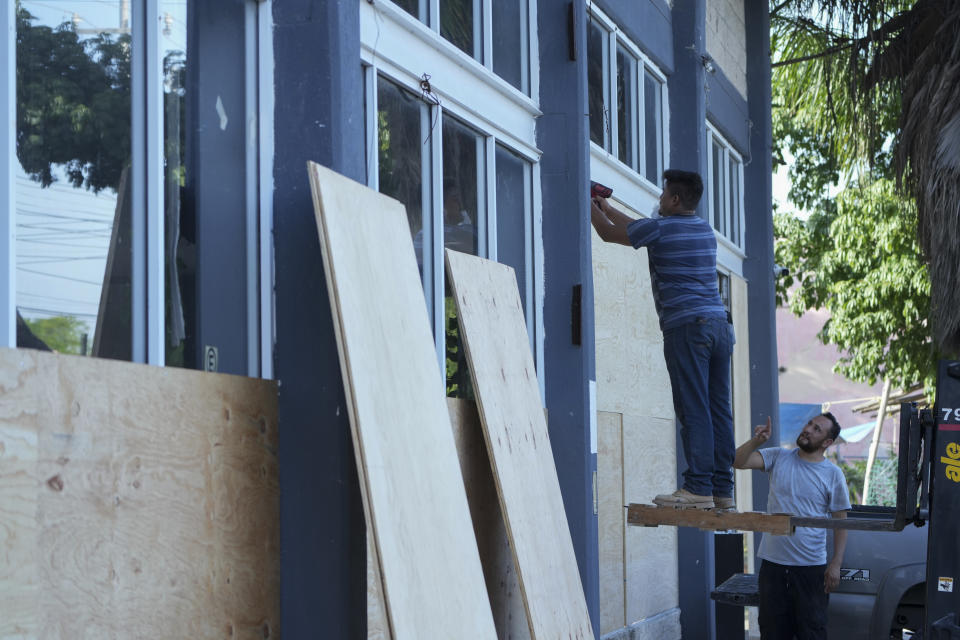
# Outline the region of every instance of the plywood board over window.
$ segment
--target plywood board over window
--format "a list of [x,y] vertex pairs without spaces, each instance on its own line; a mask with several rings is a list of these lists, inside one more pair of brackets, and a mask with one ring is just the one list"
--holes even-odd
[[386,608],[393,638],[417,640],[424,638],[496,638],[496,634],[460,469],[414,250],[403,204],[311,162],[308,168],[347,401],[369,531],[374,536]]
[[447,269],[454,292],[470,370],[502,508],[515,558],[533,639],[593,638],[592,630],[565,512],[546,424],[540,400],[539,389],[514,271],[507,266],[447,249],[446,253]]
[[14,349],[0,349],[0,638],[279,638],[279,494],[277,474],[277,389],[272,381]]

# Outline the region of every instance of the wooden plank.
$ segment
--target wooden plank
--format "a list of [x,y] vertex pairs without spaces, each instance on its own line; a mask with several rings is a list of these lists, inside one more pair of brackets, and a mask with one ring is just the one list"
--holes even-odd
[[499,495],[519,573],[521,587],[533,638],[593,638],[592,631],[560,490],[514,272],[510,267],[472,256],[446,250],[447,270],[456,299],[458,316]]
[[403,205],[312,162],[308,168],[347,401],[366,514],[378,554],[385,606],[393,637],[398,640],[428,638],[492,638],[496,635],[460,471],[417,265]]
[[33,638],[265,638],[279,635],[279,493],[277,475],[276,387],[275,382],[24,350],[0,349],[0,637]]
[[758,531],[781,535],[791,535],[793,531],[790,514],[769,514],[757,512],[718,512],[710,510],[680,509],[651,505],[630,503],[627,509],[627,521],[629,525],[652,526],[665,525],[691,527],[706,530],[735,530]]
[[447,398],[453,431],[485,579],[498,637],[502,640],[528,640],[530,633],[520,588],[518,576],[499,501],[477,409],[473,403],[462,399]]
[[597,419],[598,442],[597,463],[598,527],[600,598],[600,634],[604,635],[626,626],[625,573],[625,538],[623,440],[623,414],[608,412],[598,412]]

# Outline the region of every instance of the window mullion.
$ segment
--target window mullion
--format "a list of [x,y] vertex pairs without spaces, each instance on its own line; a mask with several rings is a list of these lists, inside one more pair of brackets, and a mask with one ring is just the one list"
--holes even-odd
[[635,169],[641,176],[646,176],[646,153],[645,144],[641,145],[641,141],[646,141],[646,116],[644,66],[642,60],[636,59],[634,66],[634,83],[635,89],[631,117],[634,124],[631,144],[634,151]]
[[0,33],[7,33],[4,43],[5,55],[0,58],[0,91],[3,101],[0,111],[6,124],[0,127],[0,191],[3,195],[3,203],[0,207],[0,236],[5,244],[4,258],[0,264],[0,346],[16,347],[16,304],[15,207],[14,182],[16,155],[15,139],[16,123],[16,3],[8,1],[0,12]]
[[618,89],[616,80],[617,68],[617,36],[615,31],[609,31],[605,48],[604,47],[605,58],[604,62],[605,76],[606,119],[607,129],[605,141],[605,149],[615,157],[617,156],[618,124],[617,119],[617,110],[618,104],[617,97]]
[[[484,159],[485,174],[483,183],[486,196],[485,201],[484,214],[478,216],[479,255],[484,256],[496,262],[498,253],[497,240],[497,232],[498,224],[496,206],[497,199],[496,184],[496,139],[492,136],[485,136],[482,143],[485,150]],[[482,164],[478,163],[478,171]]]
[[[443,198],[442,190],[443,178],[443,109],[439,105],[427,106],[427,119],[426,126],[423,130],[425,136],[429,135],[430,145],[430,154],[424,154],[424,175],[430,175],[430,198],[424,202],[429,202],[429,216],[432,238],[425,238],[424,257],[425,270],[424,277],[430,284],[428,296],[428,309],[432,309],[433,326],[436,350],[441,371],[445,371],[445,312],[444,289],[444,257]],[[426,265],[430,262],[430,275],[427,274]]]
[[146,0],[145,44],[146,80],[146,239],[146,291],[147,363],[163,367],[165,360],[164,317],[165,305],[164,278],[164,224],[163,161],[164,141],[163,124],[162,57],[160,47],[160,17],[159,0]]
[[365,143],[366,147],[366,184],[370,188],[379,192],[379,127],[378,116],[379,112],[377,78],[377,70],[375,66],[364,66],[363,79],[366,103],[365,125],[366,137]]
[[[474,0],[474,22],[475,36],[474,40],[482,50],[480,52],[476,52],[474,57],[479,60],[488,69],[493,70],[493,21],[492,0]],[[475,33],[479,27],[480,34]],[[482,55],[476,55],[478,53]]]

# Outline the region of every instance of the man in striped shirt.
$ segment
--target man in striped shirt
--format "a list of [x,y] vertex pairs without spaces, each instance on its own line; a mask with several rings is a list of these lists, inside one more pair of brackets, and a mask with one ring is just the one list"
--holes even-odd
[[732,466],[735,448],[730,401],[730,361],[734,341],[733,330],[719,294],[716,264],[717,243],[712,226],[695,212],[703,192],[702,178],[697,173],[668,169],[664,174],[664,187],[659,202],[659,217],[635,219],[614,208],[605,198],[593,198],[591,206],[591,223],[603,241],[647,249],[655,304],[664,338],[664,354],[671,383],[675,412],[680,425],[682,445],[687,466],[682,487],[671,494],[658,495],[653,501],[658,505],[685,508],[730,510],[734,508]]

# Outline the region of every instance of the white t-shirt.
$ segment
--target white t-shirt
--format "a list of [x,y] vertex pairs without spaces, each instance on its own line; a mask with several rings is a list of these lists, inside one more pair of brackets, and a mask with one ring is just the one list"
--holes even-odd
[[[768,513],[787,513],[804,517],[829,517],[832,512],[850,509],[848,490],[842,471],[830,461],[810,462],[800,459],[798,449],[785,449],[774,447],[759,450],[764,462],[764,470],[770,474]],[[821,528],[797,527],[793,535],[785,536],[763,533],[758,556],[775,563],[793,566],[809,566],[825,564],[827,559],[826,546],[826,530]]]

